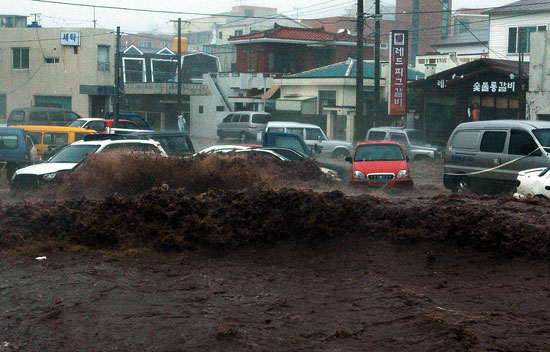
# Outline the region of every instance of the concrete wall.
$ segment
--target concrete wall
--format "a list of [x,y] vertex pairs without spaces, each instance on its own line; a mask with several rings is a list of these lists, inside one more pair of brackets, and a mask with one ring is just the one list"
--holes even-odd
[[535,120],[540,118],[538,115],[550,115],[550,32],[539,32],[531,34],[531,55],[529,81],[529,91],[526,96],[527,114],[529,119]]
[[[72,103],[72,110],[85,117],[90,115],[90,99],[88,95],[80,93],[80,85],[90,85],[113,86],[115,35],[112,30],[85,28],[0,28],[0,95],[6,95],[7,109],[7,115],[13,108],[34,106],[34,95],[71,97]],[[13,69],[13,57],[12,48],[29,48],[29,69]],[[79,31],[81,35],[81,43],[76,52],[72,46],[64,46],[60,45],[61,31]],[[110,71],[98,71],[97,59],[98,55],[98,45],[105,45],[110,47]],[[59,59],[59,63],[45,63],[45,57]]]

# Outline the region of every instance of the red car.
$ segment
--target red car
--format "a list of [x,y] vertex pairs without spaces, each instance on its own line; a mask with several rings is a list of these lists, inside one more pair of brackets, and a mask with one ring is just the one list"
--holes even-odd
[[380,141],[376,142],[366,142],[358,143],[354,152],[353,157],[347,157],[346,160],[352,163],[350,182],[351,186],[373,187],[392,186],[406,188],[412,188],[413,184],[408,165],[408,158],[400,144],[396,142],[386,141]]

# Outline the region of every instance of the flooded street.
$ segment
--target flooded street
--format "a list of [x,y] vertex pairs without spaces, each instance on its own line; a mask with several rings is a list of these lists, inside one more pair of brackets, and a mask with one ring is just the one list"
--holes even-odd
[[[514,200],[509,194],[495,197],[452,195],[441,186],[442,163],[428,161],[410,164],[416,187],[409,194],[388,190],[372,192],[357,191],[327,180],[307,165],[283,167],[264,160],[204,159],[181,162],[187,184],[176,177],[147,183],[148,190],[133,189],[131,176],[144,178],[125,169],[126,185],[116,193],[98,195],[91,186],[80,192],[74,187],[94,184],[93,175],[81,174],[72,179],[70,185],[40,193],[11,195],[3,200],[0,217],[2,257],[0,261],[1,351],[73,350],[213,351],[289,351],[407,350],[411,351],[518,350],[542,351],[550,348],[550,294],[549,269],[550,243],[548,202],[544,200]],[[225,172],[212,174],[212,180],[200,176],[208,164]],[[117,185],[118,178],[108,173],[109,160],[103,162],[103,175]],[[208,182],[225,186],[215,190]],[[173,164],[170,175],[178,175]],[[242,173],[243,164],[251,171]]]

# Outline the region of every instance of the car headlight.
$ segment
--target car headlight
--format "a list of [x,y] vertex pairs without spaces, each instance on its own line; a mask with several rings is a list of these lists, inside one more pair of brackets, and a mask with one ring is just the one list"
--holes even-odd
[[55,172],[51,173],[45,174],[41,177],[45,180],[48,181],[52,181],[55,177],[57,173]]
[[359,171],[355,171],[353,172],[353,176],[355,179],[364,180],[365,180],[365,176],[363,172]]
[[409,171],[405,169],[406,170],[400,170],[397,174],[397,178],[401,178],[400,179],[409,177]]

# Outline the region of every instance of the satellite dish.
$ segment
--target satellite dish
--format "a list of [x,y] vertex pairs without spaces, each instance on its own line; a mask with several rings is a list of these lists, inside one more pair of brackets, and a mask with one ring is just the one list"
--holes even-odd
[[515,77],[513,73],[510,74],[510,78],[512,81]]

